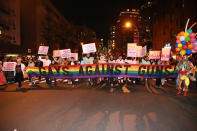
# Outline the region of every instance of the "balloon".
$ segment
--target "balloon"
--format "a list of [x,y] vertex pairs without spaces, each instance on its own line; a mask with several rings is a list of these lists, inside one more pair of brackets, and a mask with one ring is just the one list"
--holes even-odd
[[182,42],[178,39],[177,38],[176,43],[180,43]]
[[193,45],[191,44],[189,44],[187,45],[188,49],[193,49]]
[[183,45],[186,45],[187,42],[185,41],[181,41],[182,46]]
[[181,42],[180,44],[179,42],[178,47],[180,47],[181,49],[182,45]]
[[186,42],[190,41],[190,37],[186,37],[185,40]]
[[184,41],[185,39],[184,35],[183,37],[182,35],[180,38],[181,41]]
[[178,46],[178,44],[176,44],[175,47],[176,49]]
[[189,34],[193,32],[191,31],[193,30],[189,29],[187,31]]
[[182,49],[180,48],[179,48],[174,49],[178,52]]
[[191,50],[189,49],[187,49],[186,52],[187,55],[190,55],[191,54]]
[[181,34],[179,35],[184,36],[184,33],[186,32],[183,31],[179,33]]
[[195,46],[197,46],[197,41],[192,44]]
[[186,51],[185,50],[181,50],[180,53],[182,56],[186,54]]
[[193,43],[197,40],[195,38],[191,38],[190,41],[191,42]]
[[182,47],[183,50],[186,50],[187,48],[186,44],[185,46],[184,44]]
[[185,37],[188,37],[189,35],[188,31],[187,33],[186,31],[184,34]]
[[197,51],[197,46],[194,46],[193,49],[195,51]]
[[180,40],[180,35],[177,35],[176,38],[178,40]]
[[190,35],[189,33],[189,37],[193,38],[193,36],[194,38],[196,34],[195,33],[191,33]]

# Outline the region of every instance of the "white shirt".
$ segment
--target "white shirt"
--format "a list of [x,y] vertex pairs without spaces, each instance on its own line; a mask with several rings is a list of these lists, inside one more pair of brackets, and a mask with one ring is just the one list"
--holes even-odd
[[135,60],[125,60],[126,63],[131,64],[137,64],[137,61]]
[[75,63],[73,62],[69,63],[72,65],[75,65]]
[[51,64],[51,60],[49,59],[41,59],[39,56],[39,60],[43,62],[43,66],[49,66]]
[[94,58],[95,57],[88,57],[90,58],[84,57],[83,56],[83,60],[84,64],[93,64]]
[[118,59],[117,58],[116,63],[124,63],[126,62],[122,59],[123,60]]

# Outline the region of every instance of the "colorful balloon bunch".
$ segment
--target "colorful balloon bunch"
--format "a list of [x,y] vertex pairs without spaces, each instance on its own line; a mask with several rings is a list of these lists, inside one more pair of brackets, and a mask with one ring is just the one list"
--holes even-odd
[[194,32],[193,33],[191,29],[189,29],[185,32],[183,31],[179,33],[178,34],[176,37],[177,38],[175,48],[176,52],[183,56],[185,55],[189,55],[193,52],[191,51],[197,51],[197,45],[196,34]]

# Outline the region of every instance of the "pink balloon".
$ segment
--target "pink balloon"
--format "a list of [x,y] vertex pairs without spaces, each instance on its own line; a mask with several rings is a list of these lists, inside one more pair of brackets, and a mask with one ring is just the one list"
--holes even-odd
[[196,51],[197,51],[197,46],[194,46],[193,50]]
[[195,38],[191,38],[190,41],[191,42],[193,43],[197,40]]
[[195,33],[191,33],[190,35],[189,33],[189,37],[193,38],[193,36],[194,38],[196,34]]
[[180,40],[176,40],[176,43],[181,43],[181,41]]

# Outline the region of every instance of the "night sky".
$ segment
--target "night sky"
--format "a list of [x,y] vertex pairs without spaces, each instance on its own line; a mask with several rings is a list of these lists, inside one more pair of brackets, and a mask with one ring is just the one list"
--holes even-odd
[[138,8],[140,4],[143,0],[115,0],[111,1],[107,0],[104,1],[100,0],[94,0],[90,1],[80,0],[51,0],[52,2],[55,6],[65,17],[70,23],[77,25],[85,25],[96,32],[98,38],[104,38],[105,42],[107,40],[110,25],[116,20],[120,12],[120,11],[125,10],[128,8]]

